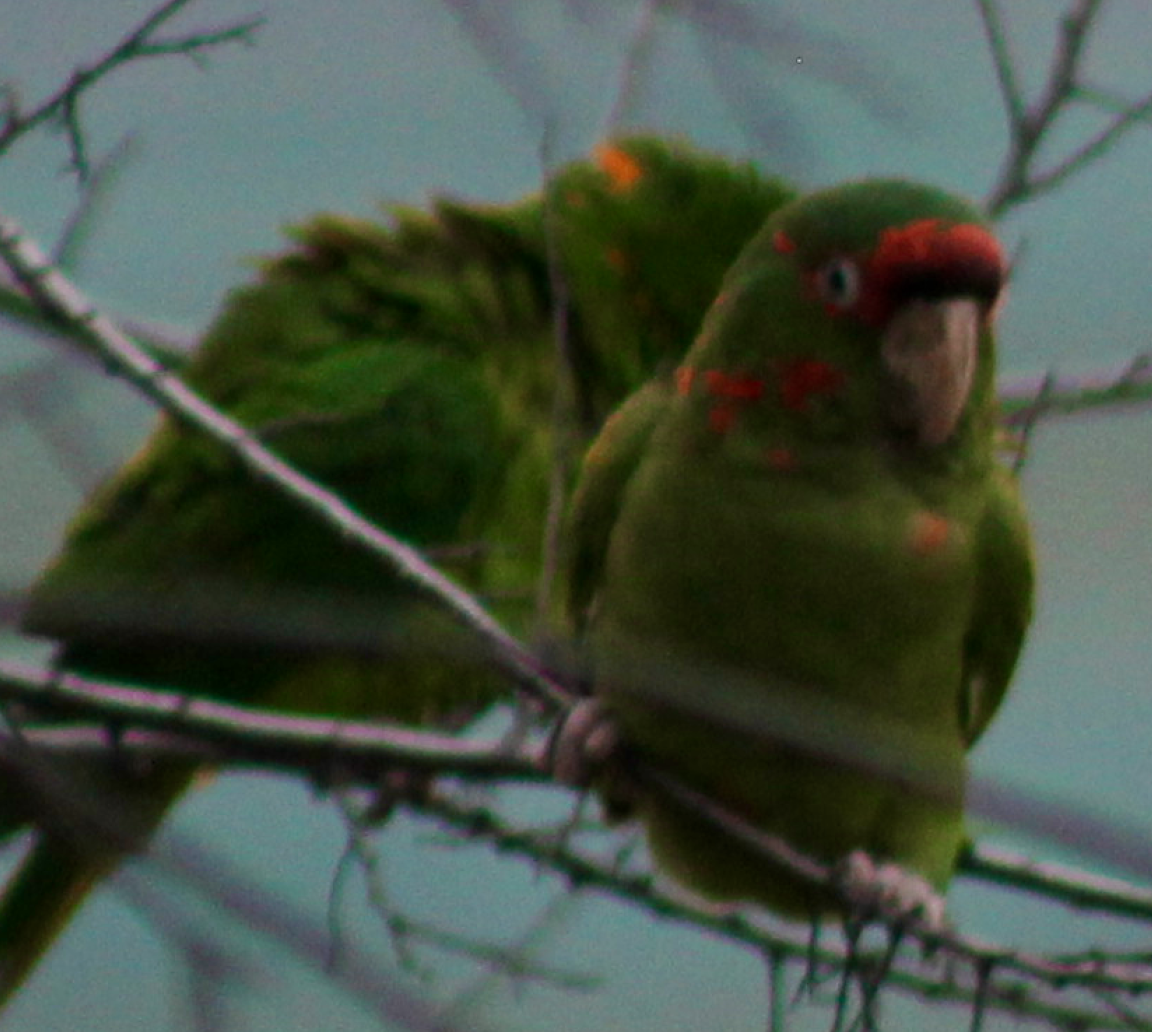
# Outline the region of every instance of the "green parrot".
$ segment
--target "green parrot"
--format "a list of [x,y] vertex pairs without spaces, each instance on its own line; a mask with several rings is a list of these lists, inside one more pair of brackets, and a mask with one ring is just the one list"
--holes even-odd
[[[993,323],[1006,276],[1004,253],[974,208],[936,189],[897,180],[874,180],[814,193],[778,209],[735,262],[682,365],[650,382],[615,412],[587,453],[570,513],[567,606],[586,651],[587,674],[605,726],[585,717],[604,743],[618,736],[640,755],[764,831],[829,864],[873,880],[887,898],[891,874],[906,873],[911,910],[938,906],[962,842],[966,752],[986,729],[1004,697],[1030,619],[1033,577],[1030,537],[1014,478],[998,463]],[[758,902],[788,917],[812,916],[835,907],[833,894],[800,881],[649,786],[612,764],[598,779],[604,797],[628,800],[643,821],[657,867],[706,898]]]
[[[578,454],[609,411],[656,370],[682,358],[725,271],[768,214],[792,197],[787,187],[753,170],[671,141],[636,136],[604,143],[592,158],[561,167],[542,194],[505,207],[439,201],[428,211],[396,209],[387,225],[323,215],[295,231],[293,248],[265,263],[256,282],[233,293],[182,373],[186,381],[284,457],[395,534],[423,548],[440,566],[482,597],[517,632],[531,635],[557,429],[558,354],[552,252],[568,298],[563,336],[573,425],[561,428]],[[500,696],[506,686],[485,668],[464,632],[338,535],[286,504],[214,444],[167,417],[135,457],[90,499],[71,525],[62,549],[31,590],[23,628],[59,642],[59,664],[67,670],[286,710],[411,721],[448,720]],[[98,769],[30,770],[0,792],[0,833],[38,824],[32,846],[0,897],[0,1001],[9,998],[91,888],[122,860],[127,840],[141,846],[196,773],[188,764],[135,768],[115,758]],[[124,836],[99,836],[62,817],[47,820],[62,775]]]

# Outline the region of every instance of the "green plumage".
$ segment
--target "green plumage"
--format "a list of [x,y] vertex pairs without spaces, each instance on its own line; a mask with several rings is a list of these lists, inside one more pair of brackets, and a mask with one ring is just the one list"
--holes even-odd
[[[938,191],[896,181],[874,181],[816,194],[779,210],[735,264],[680,370],[655,380],[614,415],[587,455],[571,518],[570,610],[587,640],[592,680],[636,748],[762,828],[831,863],[858,849],[918,873],[939,889],[947,883],[961,842],[965,753],[992,718],[1005,692],[1030,615],[1032,574],[1029,540],[1014,482],[997,464],[992,310],[1003,279],[1004,259],[974,210]],[[638,802],[658,864],[706,896],[755,900],[787,913],[809,915],[830,901],[653,793]]]
[[[233,293],[184,373],[190,385],[257,433],[264,443],[395,534],[423,548],[521,634],[531,633],[556,432],[557,350],[549,253],[554,243],[569,301],[564,342],[570,356],[572,425],[562,428],[578,451],[622,397],[686,350],[727,266],[767,215],[790,196],[779,183],[677,144],[637,137],[602,146],[594,159],[563,167],[543,195],[503,208],[438,201],[429,211],[397,210],[385,225],[323,215],[295,231],[293,249],[263,264],[258,281]],[[188,429],[166,420],[134,459],[91,499],[73,522],[62,550],[32,589],[24,628],[60,642],[62,666],[99,677],[135,681],[253,704],[351,717],[435,720],[494,698],[504,687],[475,660],[470,638],[356,549],[249,478],[232,458]],[[87,889],[116,860],[60,819],[39,832],[42,841],[0,902],[0,998],[12,993]],[[154,822],[186,786],[192,770],[74,772],[103,790],[105,815]],[[28,815],[3,814],[4,827],[15,830]]]

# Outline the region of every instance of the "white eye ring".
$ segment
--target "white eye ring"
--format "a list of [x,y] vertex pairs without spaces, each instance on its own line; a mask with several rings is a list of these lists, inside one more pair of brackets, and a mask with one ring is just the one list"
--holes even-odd
[[859,300],[861,281],[860,271],[856,263],[849,258],[836,258],[824,264],[815,272],[815,282],[820,298],[836,309],[845,310],[850,308]]

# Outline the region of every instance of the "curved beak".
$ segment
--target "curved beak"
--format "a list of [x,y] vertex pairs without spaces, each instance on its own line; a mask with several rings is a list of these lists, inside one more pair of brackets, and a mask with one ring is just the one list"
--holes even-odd
[[932,300],[910,300],[893,315],[884,331],[880,352],[891,382],[890,419],[895,429],[903,434],[909,434],[917,445],[930,448],[942,445],[952,437],[967,403],[974,380],[981,332],[988,319],[987,306],[974,298],[952,298]]

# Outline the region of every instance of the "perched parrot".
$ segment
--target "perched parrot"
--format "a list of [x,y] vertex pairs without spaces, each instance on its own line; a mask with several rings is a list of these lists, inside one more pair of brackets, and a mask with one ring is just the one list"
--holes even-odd
[[[558,351],[566,352],[572,426],[563,427],[578,455],[608,412],[655,371],[682,358],[728,266],[769,214],[792,196],[785,186],[754,171],[674,142],[636,136],[605,143],[591,159],[562,167],[541,195],[501,208],[440,201],[428,212],[398,209],[386,225],[323,215],[294,232],[295,246],[264,264],[257,282],[234,292],[183,372],[186,381],[289,461],[389,530],[417,545],[490,604],[516,631],[529,634],[557,435]],[[485,670],[465,634],[357,549],[250,478],[224,450],[166,418],[137,456],[91,498],[70,526],[63,548],[31,590],[24,628],[60,642],[59,664],[67,670],[288,710],[415,721],[440,719],[494,697],[504,686]],[[102,842],[65,818],[47,819],[61,775],[95,801],[101,815],[141,845],[195,773],[188,765],[135,766],[114,758],[99,768],[23,772],[0,795],[0,834],[37,824],[34,843],[0,898],[0,1002],[17,988],[88,891],[121,860],[125,844]],[[554,283],[562,282],[568,303],[558,317]]]
[[[570,513],[568,608],[584,646],[594,705],[631,750],[762,830],[833,866],[863,857],[865,876],[885,884],[893,871],[938,903],[961,846],[966,753],[989,724],[1006,692],[1031,615],[1033,571],[1030,537],[1014,478],[998,463],[993,323],[1007,273],[1003,251],[973,207],[936,189],[898,180],[874,180],[816,192],[776,210],[732,267],[682,365],[647,384],[612,415],[586,455]],[[624,792],[610,782],[617,763],[598,777],[602,795],[622,794],[642,818],[657,866],[706,898],[757,902],[790,917],[810,916],[833,908],[834,895],[793,877],[637,778]]]

